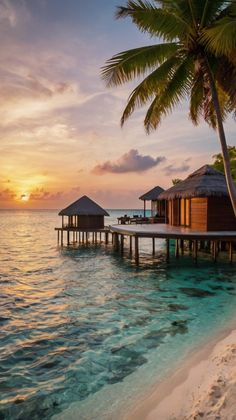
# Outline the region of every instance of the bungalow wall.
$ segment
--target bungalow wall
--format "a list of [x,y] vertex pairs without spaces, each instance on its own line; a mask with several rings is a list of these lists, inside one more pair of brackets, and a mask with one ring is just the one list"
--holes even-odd
[[231,203],[229,197],[195,197],[190,199],[176,199],[168,201],[168,216],[169,224],[176,226],[190,227],[192,230],[203,231],[213,231],[236,230],[236,219],[234,215]]
[[68,219],[68,227],[73,227],[81,229],[100,229],[104,228],[104,216],[96,216],[88,215],[90,216],[82,215],[75,215],[73,216],[69,216]]

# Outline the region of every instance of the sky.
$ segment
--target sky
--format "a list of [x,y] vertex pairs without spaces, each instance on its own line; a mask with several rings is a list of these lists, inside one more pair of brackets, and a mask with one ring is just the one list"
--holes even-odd
[[[126,4],[121,0],[0,0],[0,116],[0,208],[50,208],[61,209],[85,194],[106,208],[135,208],[143,206],[138,197],[158,184],[165,188],[171,187],[173,178],[183,178],[206,163],[212,163],[212,156],[220,151],[217,134],[204,123],[195,128],[189,121],[187,103],[183,104],[162,122],[161,127],[150,135],[146,134],[143,125],[145,109],[138,110],[124,126],[120,128],[120,118],[130,92],[135,85],[130,84],[117,88],[107,88],[101,78],[101,68],[110,57],[118,52],[156,42],[137,30],[129,19],[114,20],[117,5]],[[228,144],[236,146],[235,123],[229,118],[225,125]]]

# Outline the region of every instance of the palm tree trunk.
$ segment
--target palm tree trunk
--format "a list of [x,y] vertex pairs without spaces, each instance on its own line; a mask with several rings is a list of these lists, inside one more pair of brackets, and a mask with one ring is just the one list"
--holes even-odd
[[210,86],[212,95],[212,99],[214,106],[216,114],[218,131],[221,147],[223,159],[225,173],[226,181],[230,198],[235,216],[236,218],[236,187],[233,180],[230,167],[230,162],[223,124],[221,111],[218,94],[216,87],[214,78],[209,64],[207,59],[205,57],[206,68],[207,66],[207,72],[209,79]]

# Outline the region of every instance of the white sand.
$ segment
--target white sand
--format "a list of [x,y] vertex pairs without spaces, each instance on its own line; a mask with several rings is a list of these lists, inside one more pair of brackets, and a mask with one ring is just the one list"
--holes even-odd
[[203,349],[193,356],[177,371],[170,377],[157,386],[153,393],[143,401],[139,405],[133,412],[128,414],[125,418],[129,420],[198,420],[202,419],[221,420],[236,420],[236,330],[233,330],[225,337],[209,343]]

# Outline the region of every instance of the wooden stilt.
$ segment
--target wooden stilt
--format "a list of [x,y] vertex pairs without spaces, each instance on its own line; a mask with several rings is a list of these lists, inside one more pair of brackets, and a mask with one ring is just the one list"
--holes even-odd
[[198,242],[199,241],[195,240],[193,242],[193,255],[195,262],[197,262],[198,250]]
[[155,238],[152,238],[152,255],[155,256]]
[[58,229],[57,234],[57,242],[59,245],[60,236],[60,232]]
[[166,260],[169,261],[170,253],[170,246],[169,248],[170,242],[168,238],[166,240]]
[[176,239],[175,244],[175,257],[178,258],[179,258],[179,239]]
[[182,238],[180,241],[180,245],[181,255],[184,255],[184,242]]
[[102,240],[101,231],[100,234],[100,243]]
[[61,234],[61,246],[63,246],[63,235],[64,233],[62,229]]
[[229,244],[229,260],[231,264],[233,261],[233,246],[231,241]]
[[85,237],[85,232],[83,230],[82,235],[82,242],[84,245]]
[[213,261],[216,262],[217,256],[217,241],[212,241],[212,253]]
[[130,246],[129,247],[130,255],[132,255],[132,235],[130,235],[130,245],[129,243]]
[[70,233],[68,229],[67,234],[67,245],[69,245],[70,239]]
[[108,239],[109,241],[108,234],[109,236],[108,232],[105,232],[105,243],[107,246],[108,243]]
[[120,236],[120,251],[122,255],[124,251],[124,236],[122,233]]
[[139,240],[138,236],[135,235],[135,261],[136,265],[139,265]]
[[86,244],[88,244],[89,236],[88,232],[86,232]]
[[114,232],[116,233],[113,233],[113,242],[114,248],[117,252],[119,250],[119,246],[118,233]]

